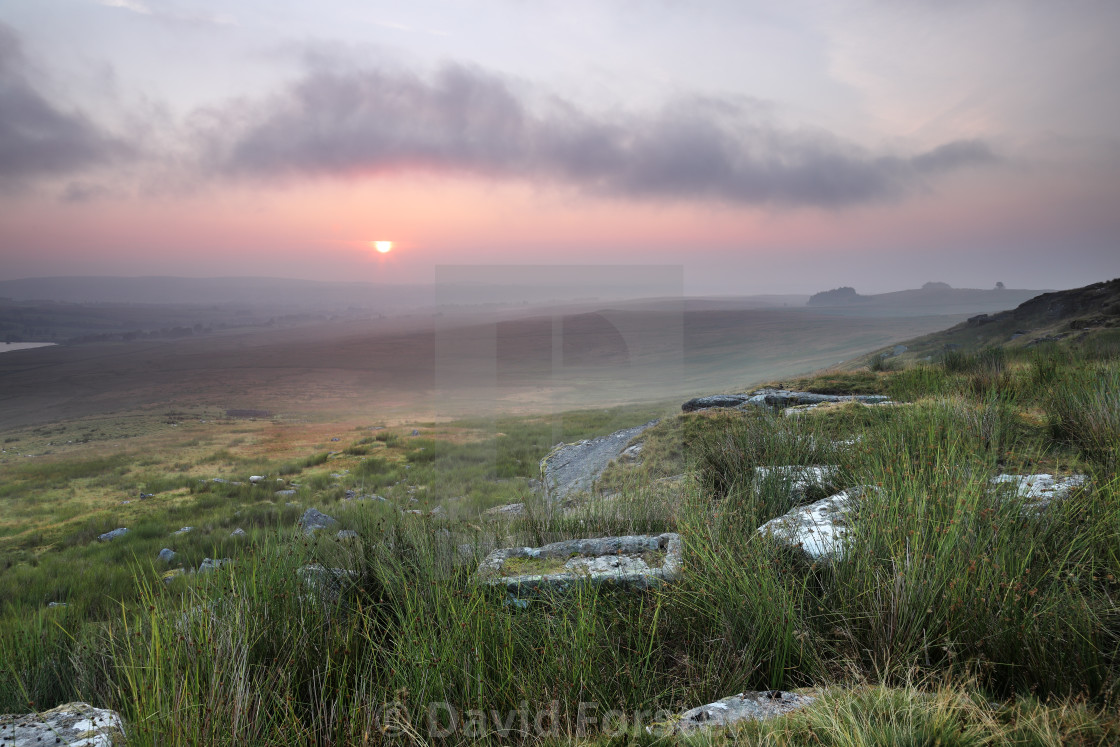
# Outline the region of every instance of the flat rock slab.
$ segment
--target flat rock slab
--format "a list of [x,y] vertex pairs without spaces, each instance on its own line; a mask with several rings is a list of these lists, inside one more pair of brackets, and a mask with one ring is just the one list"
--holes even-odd
[[870,405],[891,403],[889,398],[883,395],[831,394],[824,394],[768,388],[764,388],[748,394],[723,394],[696,398],[686,401],[682,406],[682,411],[689,412],[711,408],[737,408],[749,405],[764,407],[783,408],[801,405],[818,405],[824,403],[855,401]]
[[782,691],[757,691],[740,693],[687,711],[669,728],[672,733],[688,733],[707,728],[731,726],[745,721],[762,720],[778,717],[807,706],[816,700],[814,696]]
[[877,488],[866,486],[856,486],[808,505],[796,508],[784,515],[767,522],[758,528],[759,534],[769,534],[785,544],[802,549],[812,560],[825,561],[844,555],[845,541],[857,500],[863,493]]
[[594,586],[609,585],[620,588],[639,589],[658,585],[678,579],[681,571],[681,542],[678,533],[665,533],[660,535],[637,535],[569,540],[553,543],[537,548],[524,547],[499,549],[490,553],[478,567],[477,577],[480,582],[492,586],[503,586],[512,594],[530,594],[540,591],[567,591],[582,585]]
[[540,462],[541,473],[546,499],[551,502],[560,501],[576,493],[590,490],[595,481],[611,461],[619,457],[632,439],[660,421],[654,420],[642,425],[617,431],[608,435],[571,444],[561,444]]
[[1002,474],[992,478],[990,482],[996,489],[1003,488],[1013,490],[1016,495],[1024,500],[1024,508],[1031,510],[1040,510],[1049,506],[1051,502],[1065,499],[1075,490],[1088,485],[1088,477],[1082,473],[1065,476],[1056,476],[1044,473],[1026,475]]
[[125,744],[124,723],[119,714],[107,709],[100,709],[83,702],[71,702],[41,713],[13,715],[0,715],[0,744],[16,747],[42,747],[46,745],[65,745],[69,747],[108,747]]

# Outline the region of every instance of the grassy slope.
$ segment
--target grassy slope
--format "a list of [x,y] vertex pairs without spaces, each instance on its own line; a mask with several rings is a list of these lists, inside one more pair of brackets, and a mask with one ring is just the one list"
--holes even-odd
[[[257,421],[154,423],[146,452],[118,455],[105,422],[103,451],[4,469],[3,512],[24,512],[1,530],[0,711],[22,711],[79,697],[123,711],[136,744],[205,743],[346,744],[428,737],[428,703],[451,703],[461,718],[448,741],[468,741],[467,709],[536,715],[556,702],[558,741],[580,734],[580,702],[650,719],[747,689],[809,687],[826,697],[797,717],[745,728],[740,736],[779,744],[994,743],[1111,743],[1120,737],[1114,710],[1120,695],[1120,485],[1116,479],[1120,359],[1093,346],[1052,345],[1001,354],[965,355],[895,371],[837,373],[796,383],[821,390],[883,391],[911,405],[880,410],[849,405],[789,419],[758,412],[701,413],[669,419],[648,436],[643,465],[615,468],[604,481],[615,497],[590,501],[572,515],[551,515],[532,502],[525,483],[550,445],[641,422],[665,408],[638,408],[422,426],[351,430]],[[469,573],[489,547],[570,537],[679,530],[686,541],[686,575],[679,585],[630,597],[592,592],[523,609],[469,583]],[[744,479],[758,465],[838,463],[844,484],[879,484],[885,491],[864,503],[851,555],[842,563],[817,567],[755,534],[754,527],[792,507],[786,485]],[[989,475],[1009,471],[1088,471],[1094,485],[1044,515],[1027,515],[983,489]],[[293,571],[308,561],[352,567],[361,579],[336,609],[309,601]],[[154,553],[172,541],[190,568],[203,557],[234,557],[233,569],[160,583]],[[317,505],[360,534],[359,543],[301,539],[292,525],[306,505]],[[243,480],[254,472],[298,482],[295,508],[262,487],[198,481],[218,475]],[[480,509],[528,497],[531,516],[513,521],[484,521]],[[124,516],[135,531],[110,545],[92,540]],[[390,503],[342,504],[346,488],[386,495]],[[119,508],[119,499],[141,488],[157,497]],[[439,504],[447,519],[400,514]],[[185,523],[200,529],[174,540],[167,534]],[[250,532],[247,541],[227,537],[235,525]],[[689,476],[681,483],[657,482],[682,470]],[[609,740],[596,726],[584,738]],[[28,432],[42,441],[67,434]],[[383,704],[401,701],[396,717]]]

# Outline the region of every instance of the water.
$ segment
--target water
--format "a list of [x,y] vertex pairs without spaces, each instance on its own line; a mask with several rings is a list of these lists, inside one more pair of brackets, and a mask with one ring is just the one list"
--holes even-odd
[[0,343],[0,353],[56,345],[56,343],[46,342],[15,342],[11,343]]

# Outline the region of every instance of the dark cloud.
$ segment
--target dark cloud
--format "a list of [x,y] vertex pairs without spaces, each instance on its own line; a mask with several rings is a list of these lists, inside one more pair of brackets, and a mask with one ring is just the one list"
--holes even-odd
[[339,176],[418,170],[551,180],[594,192],[640,198],[701,199],[739,203],[838,207],[893,198],[939,172],[995,161],[989,146],[980,141],[954,141],[913,157],[882,156],[825,133],[781,127],[755,109],[732,102],[686,98],[646,116],[595,117],[561,100],[532,104],[516,95],[503,79],[472,67],[448,66],[429,80],[407,73],[317,66],[275,98],[213,111],[208,140],[214,167],[228,173],[261,177],[318,175]]
[[0,187],[12,187],[34,177],[65,174],[102,163],[129,150],[123,143],[105,134],[84,115],[59,109],[36,90],[29,77],[27,64],[19,38],[12,28],[0,22]]

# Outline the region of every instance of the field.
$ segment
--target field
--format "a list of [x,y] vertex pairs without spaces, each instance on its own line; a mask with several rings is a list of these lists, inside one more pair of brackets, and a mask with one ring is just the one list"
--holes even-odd
[[[737,738],[776,744],[1109,744],[1120,739],[1116,709],[1120,692],[1120,484],[1118,477],[1120,359],[1110,346],[1091,341],[956,354],[894,370],[833,371],[793,382],[812,390],[888,393],[900,406],[873,408],[846,404],[787,418],[764,410],[678,414],[680,401],[535,415],[503,415],[409,423],[358,419],[329,424],[283,416],[232,417],[220,408],[152,409],[10,430],[5,449],[51,455],[4,462],[0,642],[0,712],[24,711],[80,698],[121,711],[135,744],[333,744],[449,742],[622,743],[670,740],[645,730],[686,709],[744,690],[784,689],[820,695],[815,704],[791,717],[698,738],[703,741]],[[579,537],[678,531],[685,541],[685,577],[677,584],[636,594],[590,591],[523,605],[472,583],[471,573],[488,550]],[[814,563],[754,530],[794,505],[787,483],[748,479],[756,465],[836,464],[843,484],[880,486],[861,502],[851,550],[839,562]],[[530,487],[539,460],[558,440],[575,441],[653,418],[664,420],[646,435],[642,462],[609,468],[598,491],[565,510],[545,505]],[[999,472],[1086,473],[1091,484],[1043,513],[989,491],[988,479]],[[352,571],[353,583],[309,587],[298,569],[313,564]],[[296,522],[311,505],[339,519],[331,530],[304,537]],[[231,558],[219,571],[163,577],[174,568],[197,569],[205,558]],[[510,519],[485,514],[487,507],[524,501],[527,515]],[[120,525],[131,532],[108,543],[95,538]],[[164,546],[178,553],[169,565],[155,558]]]

